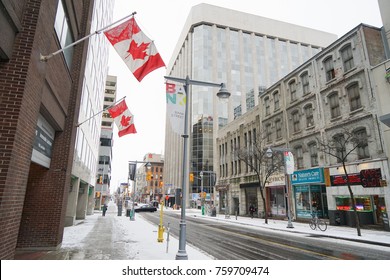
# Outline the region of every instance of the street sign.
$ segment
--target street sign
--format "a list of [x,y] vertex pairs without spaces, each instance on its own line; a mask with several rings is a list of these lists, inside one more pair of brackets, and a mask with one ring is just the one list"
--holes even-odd
[[285,172],[290,175],[294,173],[294,158],[292,152],[288,151],[284,152],[285,167],[286,171]]

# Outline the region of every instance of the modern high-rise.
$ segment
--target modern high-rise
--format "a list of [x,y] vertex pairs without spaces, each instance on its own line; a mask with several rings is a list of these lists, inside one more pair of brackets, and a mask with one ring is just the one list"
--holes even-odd
[[[100,139],[100,144],[98,158],[99,156],[97,175],[95,190],[95,201],[94,206],[96,210],[101,209],[101,206],[106,203],[110,196],[111,174],[111,166],[113,155],[113,126],[114,120],[106,109],[102,114],[101,130]],[[108,75],[106,80],[106,84],[104,98],[104,109],[105,109],[114,105],[116,101],[117,83],[117,77],[115,76]]]
[[[105,83],[108,71],[109,41],[102,35],[97,35],[89,38],[85,70],[83,75],[82,92],[78,122],[73,164],[72,169],[71,189],[69,193],[65,226],[69,226],[73,225],[75,220],[84,219],[87,214],[93,214],[93,210],[95,206],[94,192],[96,184],[97,170],[99,155],[102,114],[97,114],[103,110],[105,95]],[[112,22],[112,18],[114,3],[108,0],[95,0],[94,5],[90,31],[91,33],[108,25]]]
[[[337,39],[336,35],[267,18],[206,4],[200,4],[192,8],[170,61],[167,72],[168,76],[182,78],[188,76],[192,79],[207,82],[219,83],[224,82],[231,95],[227,104],[218,102],[216,95],[216,89],[203,86],[190,86],[191,94],[189,118],[190,136],[189,155],[189,165],[187,170],[193,174],[195,179],[190,188],[189,193],[200,193],[200,170],[210,175],[215,170],[214,163],[214,144],[215,134],[218,129],[234,119],[255,107],[258,103],[258,97],[264,90]],[[182,163],[183,153],[181,136],[174,133],[168,121],[166,127],[164,183],[169,186],[172,194],[176,188],[181,188],[182,176]]]

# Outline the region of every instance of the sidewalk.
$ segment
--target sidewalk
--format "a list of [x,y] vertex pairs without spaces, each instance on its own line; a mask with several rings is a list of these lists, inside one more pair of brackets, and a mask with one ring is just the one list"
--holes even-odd
[[[27,260],[33,259],[37,260],[99,259],[174,260],[178,249],[178,240],[170,235],[169,253],[166,252],[167,242],[167,232],[164,233],[164,243],[157,243],[157,227],[144,219],[137,213],[135,221],[131,221],[124,210],[122,216],[118,216],[116,204],[110,202],[105,218],[101,216],[101,211],[95,211],[94,215],[88,216],[76,225],[65,228],[61,250],[53,251],[18,252],[14,259]],[[217,223],[228,223],[240,226],[260,228],[271,231],[284,231],[293,234],[316,235],[331,238],[338,242],[359,242],[363,246],[382,246],[383,250],[390,251],[390,231],[361,229],[361,237],[357,236],[357,229],[345,226],[329,226],[325,232],[318,230],[311,230],[308,223],[304,223],[293,221],[293,228],[287,228],[287,221],[269,219],[266,225],[264,219],[239,216],[232,216],[228,217],[220,214],[215,217],[200,214],[202,210],[194,209],[186,209],[186,216],[191,218],[213,220]],[[187,243],[186,249],[191,259],[203,260],[212,258]],[[164,207],[164,213],[168,212],[180,216],[182,211]],[[102,240],[105,236],[109,236],[106,241]],[[92,250],[99,251],[98,255]]]

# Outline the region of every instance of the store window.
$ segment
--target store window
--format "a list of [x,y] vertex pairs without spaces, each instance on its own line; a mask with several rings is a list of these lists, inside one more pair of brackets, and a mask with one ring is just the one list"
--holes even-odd
[[[355,196],[356,209],[359,211],[363,212],[365,211],[369,212],[373,210],[371,200],[369,196]],[[353,211],[351,200],[350,196],[339,196],[337,197],[336,198],[336,210],[351,211]]]
[[284,186],[280,186],[282,187],[275,187],[269,188],[270,200],[269,198],[270,204],[270,211],[272,216],[283,216],[286,214],[285,195]]

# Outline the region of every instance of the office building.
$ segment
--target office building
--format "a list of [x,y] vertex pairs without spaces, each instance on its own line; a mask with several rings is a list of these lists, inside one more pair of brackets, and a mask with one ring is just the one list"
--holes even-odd
[[[229,122],[251,110],[258,104],[258,97],[264,90],[337,39],[336,35],[254,15],[205,4],[200,4],[192,8],[170,61],[167,72],[168,76],[183,78],[189,77],[194,80],[217,83],[225,82],[228,89],[232,94],[227,104],[219,103],[215,94],[217,89],[200,86],[191,86],[190,114],[189,123],[190,130],[189,161],[189,170],[194,176],[195,180],[191,184],[189,193],[200,193],[200,171],[215,172],[214,151],[214,139],[219,128],[224,126]],[[166,125],[165,168],[164,182],[170,186],[172,191],[182,186],[182,163],[183,153],[181,136],[174,133],[168,121]]]

